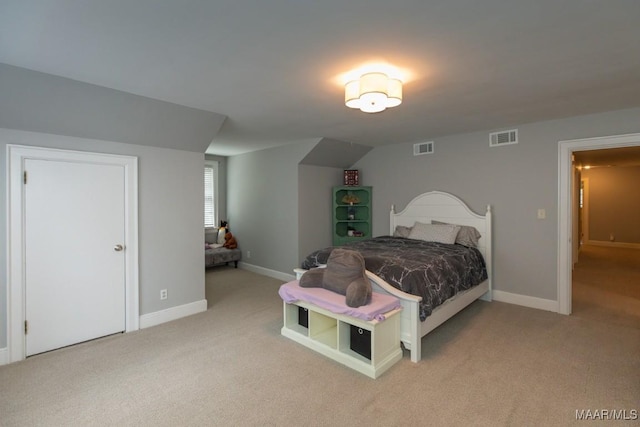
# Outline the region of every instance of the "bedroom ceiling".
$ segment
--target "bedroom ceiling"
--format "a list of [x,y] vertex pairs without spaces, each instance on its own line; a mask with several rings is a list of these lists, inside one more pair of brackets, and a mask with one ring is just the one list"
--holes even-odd
[[573,152],[574,156],[575,164],[580,166],[601,167],[619,167],[640,166],[640,146],[629,147],[595,150],[579,151]]
[[[181,1],[135,0],[86,1],[72,0],[3,0],[0,4],[0,62],[222,114],[228,117],[207,152],[214,154],[231,155],[320,137],[371,146],[424,141],[445,135],[481,130],[495,130],[523,123],[640,106],[640,24],[640,1],[632,0],[609,2],[577,0],[444,0],[440,1],[324,0],[253,0]],[[405,71],[404,100],[401,106],[376,114],[367,114],[345,107],[340,75],[371,61],[387,62]]]

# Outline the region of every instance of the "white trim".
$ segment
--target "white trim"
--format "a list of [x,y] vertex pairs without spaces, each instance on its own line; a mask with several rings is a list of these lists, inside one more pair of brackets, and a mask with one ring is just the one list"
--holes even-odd
[[518,294],[497,290],[493,289],[493,300],[495,301],[518,305],[541,310],[556,312],[558,311],[558,305],[557,301],[545,299]]
[[3,347],[5,348],[0,348],[0,366],[5,365],[9,363],[9,352],[7,347]]
[[142,329],[154,326],[171,321],[206,311],[207,309],[207,299],[197,301],[146,314],[140,316],[140,328]]
[[263,275],[288,282],[297,279],[294,275],[284,273],[279,271],[273,270],[258,266],[241,262],[239,262],[238,265],[242,269]]
[[109,164],[123,166],[125,173],[125,245],[127,249],[125,255],[125,306],[126,314],[125,327],[127,332],[137,330],[139,326],[138,312],[139,308],[138,257],[138,184],[137,157],[107,154],[8,144],[7,149],[7,269],[7,347],[9,355],[9,363],[25,359],[24,314],[25,310],[24,291],[24,221],[23,176],[24,163],[26,159],[59,160],[88,163]]
[[589,177],[581,177],[583,188],[583,197],[582,220],[582,236],[578,237],[582,239],[584,245],[590,238],[589,220],[590,198],[589,193],[590,189],[589,184]]
[[632,249],[640,249],[640,243],[617,242],[589,240],[584,243],[587,245],[611,247],[625,248]]
[[567,315],[571,313],[572,287],[572,277],[571,273],[572,251],[571,241],[572,225],[571,187],[572,179],[572,152],[577,151],[640,146],[640,133],[623,135],[559,141],[558,170],[559,181],[558,198],[558,243],[557,266],[557,288],[558,312]]

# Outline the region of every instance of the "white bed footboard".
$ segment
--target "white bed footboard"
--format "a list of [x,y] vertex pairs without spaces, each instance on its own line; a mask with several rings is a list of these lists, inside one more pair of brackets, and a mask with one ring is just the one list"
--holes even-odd
[[392,295],[398,298],[402,307],[402,311],[400,314],[400,333],[401,341],[407,350],[411,351],[411,361],[418,362],[421,358],[421,332],[419,314],[419,305],[423,298],[415,295],[408,294],[392,286],[375,274],[367,270],[366,273],[372,285],[372,291]]
[[419,305],[422,300],[421,297],[405,293],[390,285],[385,281],[370,271],[365,271],[372,284],[374,292],[389,294],[399,298],[403,310],[401,314],[401,340],[406,349],[410,351],[412,361],[417,362],[421,360],[421,353],[422,337],[436,328],[477,299],[488,295],[489,281],[487,280],[476,286],[454,296],[432,311],[425,321],[420,321],[419,312]]

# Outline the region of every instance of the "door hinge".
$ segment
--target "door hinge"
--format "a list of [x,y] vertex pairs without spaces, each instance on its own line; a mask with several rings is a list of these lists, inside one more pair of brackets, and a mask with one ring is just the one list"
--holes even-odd
[[27,184],[27,171],[24,171],[23,174],[23,180],[24,184]]
[[25,320],[24,325],[24,331],[25,335],[28,334],[28,322],[29,321]]

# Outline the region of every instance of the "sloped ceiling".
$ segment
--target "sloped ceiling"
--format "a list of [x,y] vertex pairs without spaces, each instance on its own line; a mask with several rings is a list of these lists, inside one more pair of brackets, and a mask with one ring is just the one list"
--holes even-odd
[[322,138],[306,156],[302,160],[299,164],[339,168],[345,169],[354,164],[374,147],[364,145],[335,140],[327,138]]
[[[385,0],[281,0],[259,1],[244,0],[188,1],[126,0],[92,1],[63,0],[49,1],[3,0],[0,4],[0,62],[211,112],[228,117],[208,148],[210,154],[230,155],[315,138],[327,138],[370,146],[423,141],[455,133],[506,128],[518,124],[640,106],[640,24],[640,0],[593,1],[575,0],[400,0],[392,2]],[[404,102],[397,108],[368,116],[343,105],[343,74],[373,60],[398,66],[404,76]]]
[[32,71],[0,63],[0,127],[86,138],[97,139],[204,153],[226,118],[219,114],[140,96],[39,72]]

